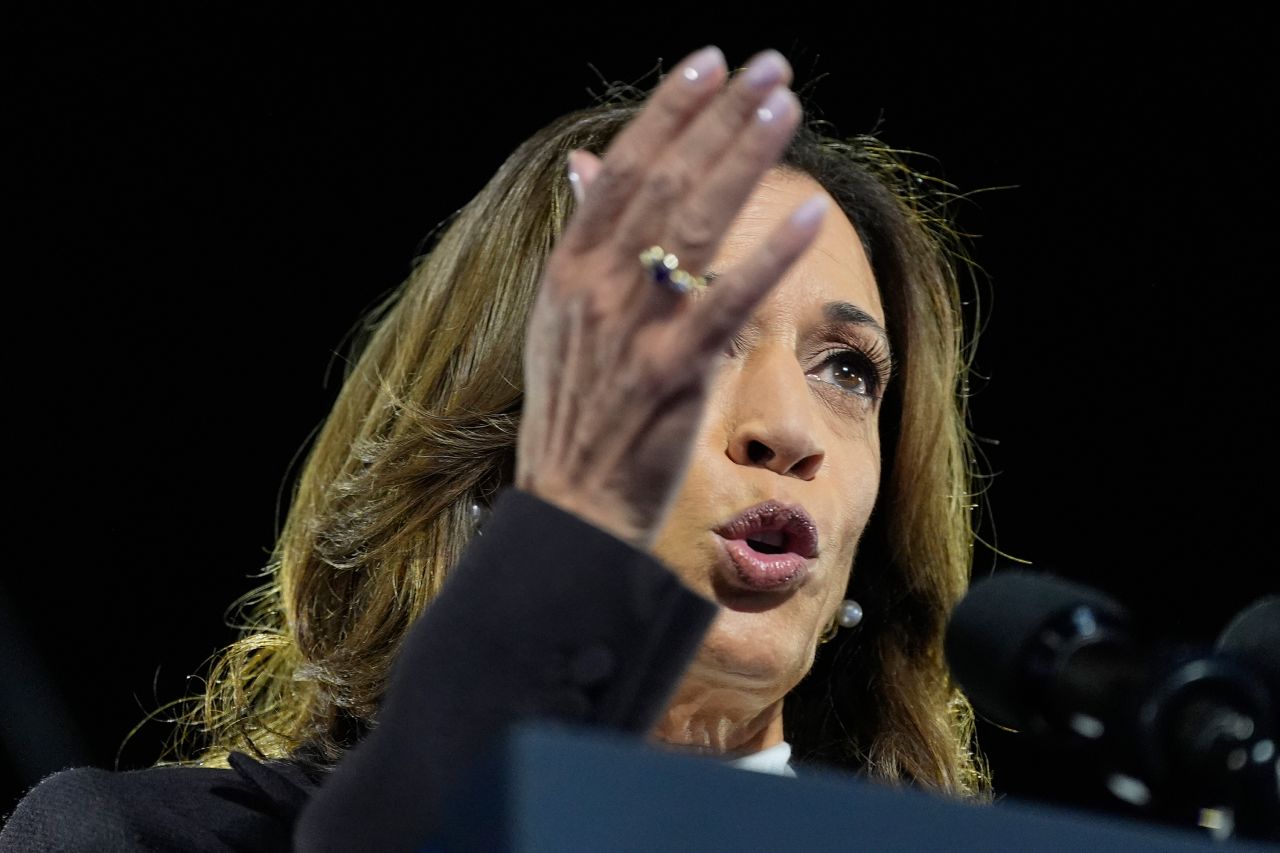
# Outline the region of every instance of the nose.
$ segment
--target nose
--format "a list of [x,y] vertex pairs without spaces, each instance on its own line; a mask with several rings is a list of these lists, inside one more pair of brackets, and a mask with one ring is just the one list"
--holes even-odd
[[781,475],[811,480],[823,465],[825,454],[818,437],[813,409],[815,402],[803,371],[789,348],[777,347],[767,351],[762,348],[752,353],[728,390],[732,398],[726,408],[729,423],[727,454],[737,464],[766,468]]

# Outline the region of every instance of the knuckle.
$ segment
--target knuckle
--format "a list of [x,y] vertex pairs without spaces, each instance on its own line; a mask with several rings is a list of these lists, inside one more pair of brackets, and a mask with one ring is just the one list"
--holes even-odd
[[666,127],[681,121],[689,109],[692,98],[690,93],[686,91],[686,87],[677,86],[673,89],[664,88],[648,102],[647,109],[655,119]]
[[649,175],[645,183],[645,192],[651,202],[664,206],[670,205],[684,196],[688,189],[690,181],[686,173],[675,171],[657,171]]
[[610,154],[604,161],[601,171],[593,182],[593,186],[598,186],[602,191],[609,192],[615,191],[621,188],[631,186],[637,180],[641,170],[641,163],[634,155],[624,150],[619,150]]
[[699,253],[710,253],[716,243],[717,231],[712,217],[703,209],[695,207],[685,209],[680,212],[674,224],[674,236],[677,242],[684,250]]

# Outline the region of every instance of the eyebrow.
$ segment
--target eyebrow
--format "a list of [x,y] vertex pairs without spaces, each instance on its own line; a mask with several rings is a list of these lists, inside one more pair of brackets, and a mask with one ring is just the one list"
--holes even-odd
[[828,302],[824,307],[824,315],[828,321],[835,323],[848,323],[868,328],[885,341],[886,347],[889,343],[889,337],[887,332],[874,317],[861,308],[851,303],[842,301]]
[[886,374],[892,373],[895,360],[892,346],[887,332],[876,319],[863,309],[851,303],[843,301],[836,301],[825,304],[823,313],[829,323],[854,325],[869,330],[878,338],[883,349],[884,363],[887,369]]
[[[860,326],[868,329],[881,339],[887,351],[891,354],[892,350],[887,330],[871,315],[863,309],[852,303],[844,301],[834,301],[826,304],[823,309],[824,316],[828,322],[850,324]],[[704,273],[704,280],[709,284],[721,275],[718,271],[709,270]]]

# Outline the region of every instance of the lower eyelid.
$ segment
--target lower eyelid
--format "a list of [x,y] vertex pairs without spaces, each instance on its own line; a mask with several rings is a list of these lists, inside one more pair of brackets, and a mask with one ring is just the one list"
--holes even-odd
[[813,374],[809,374],[807,378],[821,385],[826,389],[830,389],[836,393],[843,399],[852,400],[861,403],[873,403],[879,399],[877,395],[871,390],[865,392],[859,392],[844,388],[832,382],[824,380]]
[[842,421],[859,422],[874,415],[878,401],[877,398],[851,393],[820,380],[816,380],[822,387],[818,392],[818,397],[834,418]]

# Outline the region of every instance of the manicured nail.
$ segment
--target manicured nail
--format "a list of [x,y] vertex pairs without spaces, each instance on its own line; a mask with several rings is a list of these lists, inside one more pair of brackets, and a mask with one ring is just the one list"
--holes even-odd
[[575,199],[580,205],[583,200],[584,192],[582,185],[581,177],[575,166],[574,161],[576,150],[570,152],[567,158],[568,176]]
[[828,204],[828,198],[824,192],[811,197],[803,203],[791,214],[790,222],[793,227],[799,229],[808,229],[821,220],[825,214]]
[[794,108],[794,97],[785,86],[777,86],[757,109],[757,117],[760,122],[767,123],[787,118]]
[[743,80],[752,89],[763,91],[781,82],[788,71],[789,65],[783,56],[775,50],[768,50],[754,57],[743,72]]
[[713,73],[725,63],[724,57],[720,49],[714,46],[709,46],[693,54],[686,62],[681,72],[683,79],[690,83],[695,83],[705,78]]

